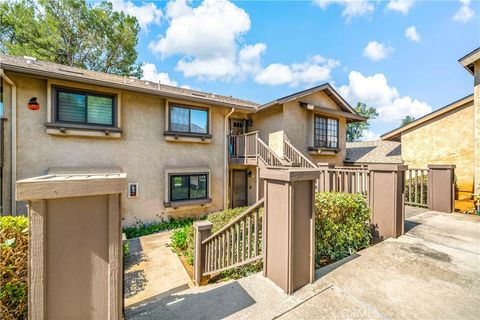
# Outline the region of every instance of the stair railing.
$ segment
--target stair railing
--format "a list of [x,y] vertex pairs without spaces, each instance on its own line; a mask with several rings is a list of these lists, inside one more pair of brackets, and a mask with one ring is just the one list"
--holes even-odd
[[293,163],[297,163],[300,164],[300,167],[307,168],[317,168],[317,166],[297,149],[288,141],[285,138],[283,141],[283,147],[284,157],[289,161]]
[[202,252],[205,252],[205,266],[202,275],[206,276],[214,274],[253,262],[262,258],[263,256],[261,241],[262,233],[262,216],[264,204],[264,198],[262,198],[235,219],[209,237],[202,241]]

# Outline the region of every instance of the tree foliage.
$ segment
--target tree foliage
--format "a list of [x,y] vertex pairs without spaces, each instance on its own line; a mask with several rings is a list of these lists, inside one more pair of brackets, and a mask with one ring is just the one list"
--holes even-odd
[[15,55],[26,55],[38,58],[42,60],[96,71],[129,76],[141,76],[141,66],[136,63],[137,56],[136,47],[138,40],[137,36],[140,29],[137,18],[113,10],[111,3],[105,2],[94,4],[89,4],[84,0],[8,0],[0,2],[0,52]]
[[377,111],[374,107],[369,107],[364,103],[358,102],[354,109],[359,115],[364,116],[369,118],[366,121],[362,122],[351,123],[347,125],[347,129],[346,134],[347,142],[352,142],[359,141],[363,135],[364,131],[370,129],[370,123],[369,121],[374,119],[378,117],[379,115]]
[[410,115],[406,115],[402,120],[401,122],[401,126],[404,126],[416,120],[415,119],[414,117]]

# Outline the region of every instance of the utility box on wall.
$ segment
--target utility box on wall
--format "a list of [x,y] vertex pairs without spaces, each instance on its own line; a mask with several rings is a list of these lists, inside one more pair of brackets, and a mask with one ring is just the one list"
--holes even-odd
[[121,195],[127,187],[126,173],[113,174],[71,175],[65,174],[44,176],[17,181],[16,201],[28,201],[29,227],[29,280],[28,307],[29,319],[120,319],[122,315],[123,255],[121,233]]

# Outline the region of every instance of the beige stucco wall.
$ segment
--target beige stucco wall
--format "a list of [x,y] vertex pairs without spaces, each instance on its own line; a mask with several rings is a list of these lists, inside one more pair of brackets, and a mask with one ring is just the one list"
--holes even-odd
[[[91,138],[47,135],[44,123],[47,119],[47,81],[16,74],[8,74],[17,87],[18,121],[18,169],[17,178],[21,179],[45,174],[49,167],[82,166],[120,166],[127,175],[129,182],[139,182],[139,198],[129,200],[124,192],[122,203],[124,215],[124,224],[131,224],[140,220],[148,222],[167,216],[183,216],[198,215],[223,209],[224,118],[230,109],[217,107],[210,107],[212,141],[208,144],[179,142],[166,142],[164,136],[165,124],[166,100],[160,97],[121,90],[121,113],[123,133],[121,139]],[[211,204],[203,207],[181,208],[167,212],[163,205],[167,188],[165,184],[165,171],[176,167],[191,168],[204,168],[210,170],[210,196],[213,200]],[[4,213],[10,212],[10,178],[11,168],[10,157],[11,121],[6,122],[4,189],[5,193],[4,204]],[[10,89],[7,84],[4,89],[5,97],[5,116],[11,120],[11,104]],[[27,108],[27,102],[35,95],[42,109],[33,112]],[[65,86],[81,87],[102,92],[101,88],[64,82]],[[24,213],[26,207],[22,204],[19,211]]]
[[281,144],[279,141],[279,137],[283,137],[283,110],[282,106],[276,106],[267,109],[258,113],[250,114],[253,121],[253,126],[248,131],[259,131],[259,137],[271,148],[279,155],[283,155],[283,139]]
[[310,158],[314,163],[323,162],[335,163],[337,165],[343,165],[346,153],[346,119],[343,117],[333,117],[339,119],[339,145],[340,151],[334,155],[309,155],[308,148],[314,146],[314,113],[321,115],[323,114],[299,107],[299,101],[312,104],[334,110],[340,110],[336,103],[332,100],[323,92],[318,92],[290,102],[284,104],[283,120],[284,126],[284,132],[290,141],[297,149]]
[[474,77],[474,101],[475,123],[475,193],[480,195],[480,60],[475,62]]
[[446,114],[439,118],[433,119],[426,123],[402,134],[401,138],[402,148],[402,157],[406,165],[417,168],[426,168],[428,164],[455,164],[456,168],[455,172],[459,191],[468,192],[473,192],[474,162],[474,138],[473,131],[474,127],[473,116],[473,105],[469,104]]

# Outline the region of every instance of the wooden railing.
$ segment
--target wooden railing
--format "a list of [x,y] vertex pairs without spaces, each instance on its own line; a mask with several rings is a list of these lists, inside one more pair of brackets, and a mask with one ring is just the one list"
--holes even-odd
[[268,167],[281,167],[285,164],[284,163],[281,158],[272,151],[265,143],[264,141],[259,138],[257,138],[257,150],[259,159]]
[[262,258],[262,248],[261,244],[262,228],[262,216],[264,204],[264,199],[262,198],[234,220],[225,226],[214,234],[202,241],[202,245],[205,251],[205,269],[203,273],[204,276],[210,275],[234,268],[253,262]]
[[229,135],[230,149],[230,157],[233,158],[246,158],[244,157],[251,158],[256,157],[257,151],[257,145],[258,131],[240,135]]
[[320,168],[320,177],[317,181],[317,192],[332,192],[355,193],[359,193],[368,198],[369,186],[369,170],[364,168],[344,167],[336,167],[334,168]]
[[299,151],[288,141],[284,139],[283,144],[283,150],[284,156],[286,159],[294,164],[299,164],[300,167],[305,168],[317,168],[317,166]]
[[428,169],[409,168],[405,173],[405,204],[415,206],[424,207],[428,207]]

